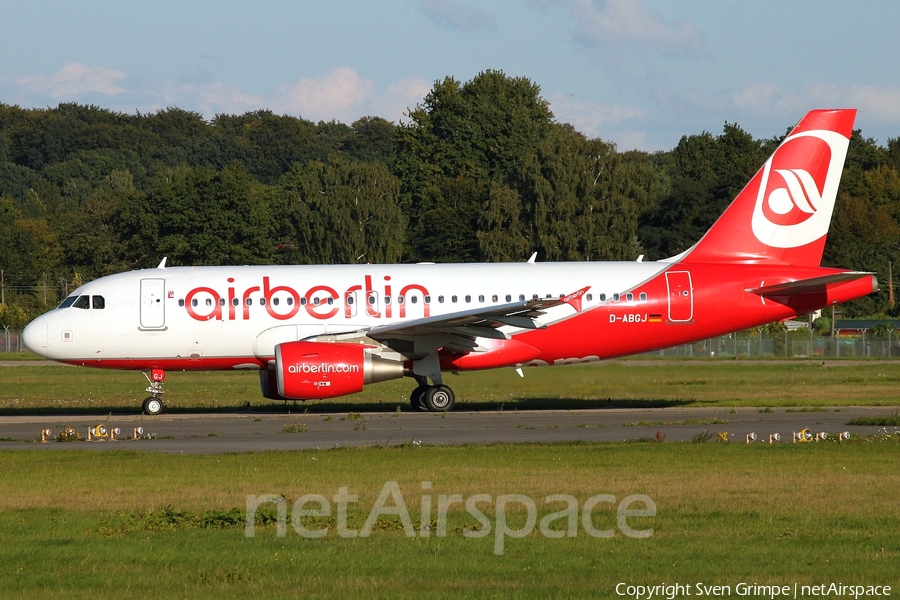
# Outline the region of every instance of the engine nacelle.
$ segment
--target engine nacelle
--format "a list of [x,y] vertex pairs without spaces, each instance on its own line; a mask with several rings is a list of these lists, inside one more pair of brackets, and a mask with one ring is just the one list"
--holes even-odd
[[319,399],[335,397],[360,392],[365,384],[373,383],[403,377],[404,371],[402,362],[384,359],[369,352],[365,346],[356,344],[298,341],[280,344],[275,347],[277,390],[279,395],[287,399]]

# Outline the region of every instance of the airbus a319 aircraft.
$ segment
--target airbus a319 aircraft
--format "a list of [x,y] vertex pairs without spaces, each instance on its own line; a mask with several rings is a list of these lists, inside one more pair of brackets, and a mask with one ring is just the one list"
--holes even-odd
[[165,260],[156,268],[103,277],[79,287],[55,309],[35,319],[23,332],[26,346],[43,357],[72,365],[143,371],[149,382],[143,412],[158,415],[164,407],[161,397],[166,370],[258,370],[264,397],[282,400],[324,399],[360,392],[365,385],[406,376],[416,381],[409,400],[416,409],[445,412],[454,406],[455,394],[444,382],[444,373],[495,368],[587,363],[674,346],[785,319],[876,292],[878,283],[873,273],[819,267],[856,112],[852,109],[811,111],[795,127],[698,244],[678,256],[661,261],[536,263],[457,264],[165,267]]

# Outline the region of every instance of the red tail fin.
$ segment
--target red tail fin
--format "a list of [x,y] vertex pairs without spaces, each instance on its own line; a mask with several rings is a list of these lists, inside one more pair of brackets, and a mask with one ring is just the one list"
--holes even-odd
[[799,266],[819,266],[856,113],[856,109],[812,110],[796,126],[708,232],[680,261],[687,263],[763,263],[776,262]]

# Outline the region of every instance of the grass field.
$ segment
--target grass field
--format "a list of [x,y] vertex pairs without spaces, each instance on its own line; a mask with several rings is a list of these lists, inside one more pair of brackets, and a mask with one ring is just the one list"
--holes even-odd
[[[466,373],[458,377],[448,376],[446,381],[456,390],[459,408],[587,408],[611,402],[618,406],[719,406],[796,407],[861,405],[878,406],[900,406],[900,362],[829,362],[823,367],[821,361],[639,361],[619,361],[593,365],[527,369],[522,379],[511,369]],[[140,373],[54,366],[0,367],[0,415],[35,411],[52,412],[138,412],[147,382]],[[169,411],[230,409],[249,403],[256,408],[279,410],[285,405],[261,399],[257,375],[253,372],[168,373],[165,400]],[[412,380],[405,379],[369,386],[362,393],[330,401],[311,401],[304,405],[312,412],[386,410],[407,407]]]
[[[334,597],[616,597],[615,584],[703,583],[734,586],[741,582],[784,585],[838,582],[859,585],[900,585],[900,518],[897,507],[899,443],[895,437],[841,444],[750,446],[734,444],[668,444],[528,445],[443,448],[400,447],[216,456],[151,456],[129,452],[3,452],[0,486],[0,575],[4,597],[270,597],[275,595]],[[446,536],[405,536],[398,516],[381,516],[369,537],[345,539],[335,533],[335,514],[306,526],[330,529],[322,540],[302,537],[288,524],[286,537],[277,537],[274,524],[257,525],[254,538],[244,536],[246,495],[278,494],[291,503],[305,494],[320,494],[331,501],[342,486],[360,499],[348,507],[347,527],[360,530],[384,483],[395,479],[415,526],[420,525],[423,493],[431,498],[432,525],[439,495],[524,495],[534,499],[540,520],[563,506],[543,502],[551,494],[572,494],[581,506],[593,494],[611,494],[617,502],[632,494],[645,494],[656,504],[656,516],[631,517],[628,525],[653,534],[646,538],[589,536],[579,521],[575,537],[547,538],[536,530],[522,539],[506,538],[502,556],[495,553],[495,532],[478,539],[462,534],[479,523],[459,505],[449,511]],[[592,512],[592,524],[599,529],[616,529],[615,505],[606,503]],[[511,530],[525,528],[524,505],[507,516]],[[493,503],[481,505],[494,526]],[[565,530],[565,519],[553,529]]]
[[[900,590],[900,435],[886,434],[845,443],[758,445],[718,443],[644,443],[470,446],[448,448],[411,446],[252,454],[178,456],[121,451],[0,451],[0,597],[234,598],[239,597],[572,597],[617,598],[616,585],[690,584],[691,596],[698,596],[697,584],[730,586],[730,597],[737,597],[739,582],[767,585],[890,585]],[[900,405],[895,365],[885,363],[728,362],[640,360],[587,366],[526,370],[525,380],[508,371],[472,373],[451,379],[462,408],[580,408],[605,405],[658,406],[698,405],[811,407],[853,405]],[[62,367],[0,367],[0,414],[55,412],[136,412],[144,394],[141,374]],[[248,402],[265,411],[254,373],[170,373],[166,398],[172,411],[229,410]],[[396,481],[414,528],[409,537],[399,516],[381,514],[368,537],[341,538],[335,497],[343,487],[359,501],[347,504],[346,527],[360,531],[389,481]],[[409,384],[405,381],[377,385],[343,401],[309,403],[310,412],[406,410]],[[500,497],[515,494],[535,502],[535,525],[525,537],[498,536]],[[312,493],[332,502],[330,516],[298,517],[298,523],[313,530],[329,529],[321,540],[300,536],[292,526],[293,502]],[[260,507],[253,537],[245,537],[247,496],[282,496],[288,509],[286,535],[278,538],[273,503]],[[624,534],[616,514],[616,504],[637,493],[653,500],[655,516],[629,516],[626,526],[653,534],[641,539]],[[569,495],[581,510],[597,494],[611,495],[588,514],[588,526],[615,533],[611,538],[589,536],[582,513],[559,517],[565,503],[544,501],[549,495]],[[527,506],[513,501],[505,514],[509,531],[528,530]],[[438,535],[440,498],[455,494],[462,500],[445,508],[445,535]],[[484,525],[463,504],[481,494]],[[559,538],[549,536],[537,525],[546,519]],[[467,537],[466,531],[487,533],[484,537]]]

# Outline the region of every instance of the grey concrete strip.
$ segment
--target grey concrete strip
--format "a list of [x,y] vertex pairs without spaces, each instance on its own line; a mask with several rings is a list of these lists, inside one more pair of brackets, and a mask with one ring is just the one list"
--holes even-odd
[[[706,432],[714,436],[720,431],[728,432],[729,441],[744,443],[748,434],[755,431],[761,444],[773,433],[780,433],[782,443],[791,443],[792,433],[808,428],[813,434],[823,431],[834,437],[846,430],[855,435],[877,434],[885,428],[845,425],[851,418],[892,414],[894,409],[883,407],[840,407],[818,412],[787,412],[794,409],[775,408],[772,412],[760,412],[755,408],[686,408],[618,409],[458,412],[443,414],[405,412],[317,414],[247,414],[132,416],[21,416],[0,418],[0,449],[127,449],[174,453],[204,454],[413,444],[430,446],[502,443],[617,442],[640,439],[656,439],[657,432],[669,442],[687,441]],[[54,435],[67,425],[86,437],[88,428],[101,424],[122,429],[121,440],[65,443],[40,443],[40,430],[49,428]],[[154,439],[128,440],[137,426]]]

